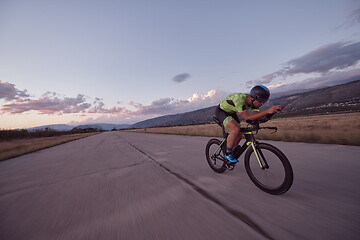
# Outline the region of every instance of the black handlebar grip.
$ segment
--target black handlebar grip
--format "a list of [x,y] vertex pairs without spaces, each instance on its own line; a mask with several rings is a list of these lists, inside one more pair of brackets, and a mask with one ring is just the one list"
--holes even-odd
[[250,124],[254,124],[256,120],[246,120],[246,123]]

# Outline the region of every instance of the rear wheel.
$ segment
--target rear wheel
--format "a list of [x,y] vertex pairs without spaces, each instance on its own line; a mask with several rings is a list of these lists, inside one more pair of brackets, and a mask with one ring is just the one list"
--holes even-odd
[[[251,146],[246,153],[245,158],[245,169],[251,180],[257,187],[266,192],[271,194],[278,195],[287,192],[290,188],[293,182],[293,172],[290,163],[287,158],[280,150],[273,146],[268,144],[262,143],[258,143],[255,148],[256,148],[256,154]],[[258,158],[258,156],[262,164],[263,168],[261,167]]]
[[221,146],[219,145],[221,144],[220,140],[216,139],[210,139],[206,146],[206,155],[207,161],[212,170],[218,173],[222,173],[227,169],[226,164],[224,161],[223,155],[223,151]]

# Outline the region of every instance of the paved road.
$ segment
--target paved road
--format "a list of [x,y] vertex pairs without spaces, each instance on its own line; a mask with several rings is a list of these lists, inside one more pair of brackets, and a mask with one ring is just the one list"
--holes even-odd
[[255,187],[247,176],[242,163],[234,171],[217,174],[208,167],[204,154],[204,148],[209,138],[117,132],[107,132],[16,158],[0,163],[0,239],[166,239],[324,239],[331,240],[360,239],[360,209],[360,147],[315,144],[272,142],[288,156],[293,166],[295,177],[293,187],[285,195],[275,196],[264,193]]

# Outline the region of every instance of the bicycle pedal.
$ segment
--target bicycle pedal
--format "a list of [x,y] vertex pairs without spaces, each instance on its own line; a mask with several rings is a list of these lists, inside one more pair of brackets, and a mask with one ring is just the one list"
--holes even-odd
[[234,162],[226,161],[226,164],[229,166],[234,166],[239,162]]
[[234,170],[234,169],[236,165],[236,163],[228,163],[227,165],[227,169],[230,171]]
[[236,165],[231,165],[226,168],[230,171],[234,170],[234,169]]

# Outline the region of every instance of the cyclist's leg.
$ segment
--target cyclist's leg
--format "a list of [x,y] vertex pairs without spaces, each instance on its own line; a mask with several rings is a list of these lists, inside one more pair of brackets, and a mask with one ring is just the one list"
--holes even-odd
[[[237,114],[235,113],[231,113],[227,120],[226,118],[224,121],[225,126],[231,131],[230,133],[234,132],[234,135],[232,136],[233,140],[230,140],[231,142],[232,147],[234,147],[238,145],[241,139],[240,128],[240,120]],[[230,126],[227,126],[229,122],[232,122]]]
[[227,153],[231,153],[231,151],[234,147],[238,145],[241,139],[240,131],[240,127],[238,122],[233,119],[226,124],[226,128],[230,131],[230,133],[227,139]]
[[240,130],[240,121],[236,113],[230,113],[226,112],[219,107],[221,106],[218,106],[215,113],[216,116],[222,123],[230,132],[230,133],[227,139],[227,149],[226,154],[230,154],[231,153],[231,149],[235,146],[237,146],[241,139]]
[[231,163],[234,164],[238,162],[239,161],[235,158],[234,157],[232,153],[233,149],[239,141],[240,131],[240,127],[238,123],[232,117],[228,117],[227,119],[226,128],[231,131],[230,132],[227,138],[227,147],[226,152],[224,157]]
[[241,140],[241,135],[239,132],[237,140],[235,141],[234,146],[240,145],[239,144]]

